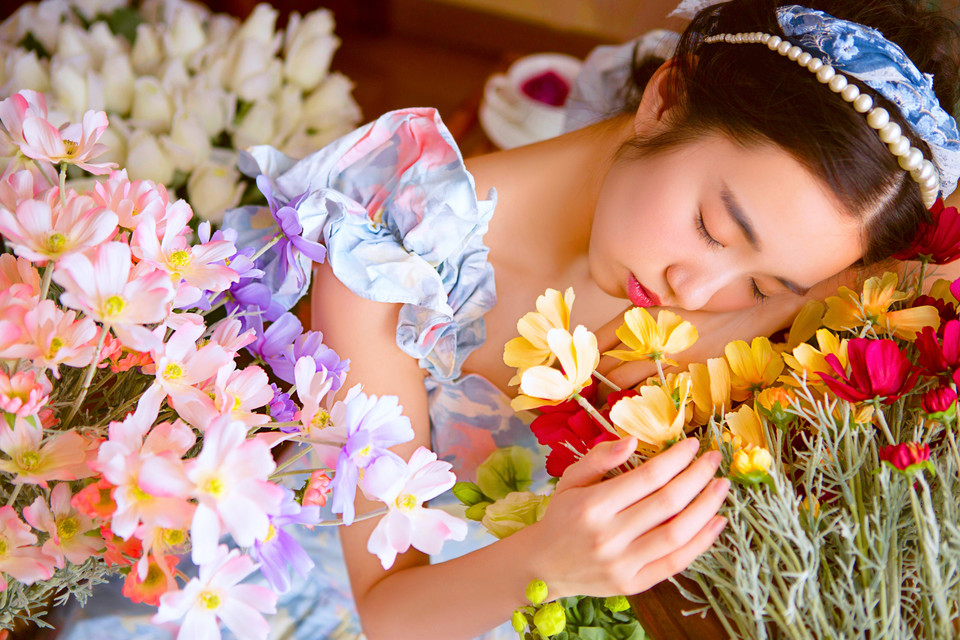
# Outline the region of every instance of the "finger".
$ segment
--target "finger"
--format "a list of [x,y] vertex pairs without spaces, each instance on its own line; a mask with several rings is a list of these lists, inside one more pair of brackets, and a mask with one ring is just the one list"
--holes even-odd
[[600,482],[609,471],[625,463],[636,449],[637,443],[636,438],[629,437],[618,440],[602,442],[595,446],[579,460],[567,468],[560,479],[557,486],[557,492],[577,487],[588,486]]
[[607,356],[601,359],[601,367],[605,361],[612,361],[614,364],[608,367],[608,371],[604,375],[613,382],[622,388],[632,388],[642,383],[652,376],[657,374],[656,365],[649,361],[627,361],[621,362],[611,357]]
[[639,467],[610,479],[604,483],[607,496],[606,508],[614,512],[621,511],[661,489],[688,467],[695,457],[700,445],[696,438],[687,438],[645,462]]
[[630,307],[629,305],[624,308],[624,311],[615,316],[596,331],[594,332],[597,338],[598,347],[601,352],[615,348],[620,343],[620,339],[616,335],[616,330],[624,323],[623,315]]
[[707,521],[707,522],[686,544],[662,557],[644,566],[637,574],[634,585],[635,593],[645,591],[658,583],[687,569],[694,560],[711,546],[727,524],[727,518],[717,515]]

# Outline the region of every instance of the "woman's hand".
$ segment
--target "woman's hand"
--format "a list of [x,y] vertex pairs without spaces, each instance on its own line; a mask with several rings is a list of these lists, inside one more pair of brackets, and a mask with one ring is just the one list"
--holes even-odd
[[699,444],[696,439],[684,440],[635,469],[606,480],[605,475],[626,461],[637,447],[634,437],[599,444],[566,471],[560,480],[542,520],[521,532],[532,536],[529,548],[534,551],[534,573],[548,584],[551,598],[578,595],[608,596],[638,593],[683,570],[700,554],[709,547],[726,524],[726,518],[716,515],[729,489],[729,480],[713,477],[720,463],[720,452],[710,451],[695,460]]

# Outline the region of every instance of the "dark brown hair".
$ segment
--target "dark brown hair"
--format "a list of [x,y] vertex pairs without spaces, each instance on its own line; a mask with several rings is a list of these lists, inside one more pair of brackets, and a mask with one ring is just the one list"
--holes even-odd
[[[705,35],[759,31],[784,36],[776,17],[777,6],[791,3],[774,0],[734,0],[701,10],[684,32],[677,48],[673,90],[679,101],[666,131],[626,142],[619,153],[623,157],[651,155],[692,141],[709,133],[720,133],[741,144],[772,143],[787,151],[830,187],[847,212],[863,220],[865,245],[862,265],[884,260],[910,243],[927,214],[919,188],[860,113],[818,81],[813,73],[759,44],[703,44]],[[957,102],[960,55],[957,26],[950,19],[905,0],[815,0],[802,2],[803,6],[818,9],[836,17],[874,27],[902,48],[922,72],[932,74],[941,105],[950,113]],[[897,108],[861,82],[851,79],[862,91],[872,96],[876,105],[885,107],[925,158],[932,159],[929,148],[905,122]],[[628,91],[628,109],[636,110],[642,90],[659,63],[647,59],[634,67],[634,91]]]

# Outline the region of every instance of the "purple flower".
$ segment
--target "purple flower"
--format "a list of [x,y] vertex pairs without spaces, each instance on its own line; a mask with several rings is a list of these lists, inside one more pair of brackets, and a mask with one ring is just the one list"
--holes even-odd
[[[274,393],[274,397],[269,403],[269,409],[271,417],[278,422],[291,422],[296,418],[297,406],[290,398],[289,394],[282,392],[276,384],[270,383]],[[299,430],[296,426],[280,427],[281,432],[289,433],[298,432]]]
[[323,335],[318,331],[308,331],[300,335],[295,340],[280,356],[270,363],[275,375],[281,379],[291,383],[295,382],[294,369],[297,361],[304,356],[311,356],[319,369],[325,369],[333,382],[331,391],[335,392],[341,387],[349,367],[349,359],[341,360],[336,352],[322,343]]
[[260,571],[275,592],[285,594],[291,587],[290,571],[291,566],[302,578],[314,566],[314,562],[293,536],[283,528],[292,525],[316,525],[321,519],[318,506],[303,507],[296,502],[293,492],[284,487],[284,496],[279,515],[271,515],[269,532],[265,540],[256,540],[250,551],[250,556],[260,564]]
[[[298,318],[292,313],[284,313],[264,330],[263,325],[263,318],[257,314],[242,317],[245,330],[251,328],[255,330],[257,338],[246,349],[253,355],[258,357],[275,371],[275,365],[279,363],[282,369],[284,353],[291,348],[294,342],[303,332],[303,328]],[[282,379],[293,384],[293,377],[286,378],[277,374]]]
[[[213,295],[209,291],[205,291],[199,302],[194,305],[203,310],[208,310],[225,298],[225,305],[229,314],[236,315],[239,307],[247,305],[234,293],[250,285],[249,280],[261,278],[265,273],[250,259],[256,250],[252,247],[239,248],[234,255],[223,261],[224,265],[228,266],[238,274],[238,280],[232,284],[227,291],[219,292]],[[203,242],[226,240],[236,245],[238,233],[233,229],[222,229],[215,232],[211,237],[209,222],[203,222],[198,229],[198,237]],[[269,305],[269,292],[267,288],[267,305]]]
[[299,220],[299,214],[296,208],[305,194],[295,197],[286,203],[282,203],[273,196],[269,178],[262,174],[256,177],[257,186],[268,202],[270,212],[281,231],[281,237],[276,246],[276,251],[280,259],[278,274],[282,281],[289,269],[295,270],[298,287],[308,279],[298,259],[301,253],[315,262],[323,262],[327,249],[320,243],[302,238],[303,228]]
[[331,486],[333,512],[343,514],[343,523],[349,525],[355,518],[354,502],[361,469],[365,469],[381,456],[390,456],[402,461],[397,455],[389,451],[389,447],[413,440],[414,434],[408,417],[404,416],[396,396],[368,396],[355,387],[348,393],[347,400],[337,403],[331,412],[333,424],[346,426],[347,433],[346,442],[337,456],[335,476]]

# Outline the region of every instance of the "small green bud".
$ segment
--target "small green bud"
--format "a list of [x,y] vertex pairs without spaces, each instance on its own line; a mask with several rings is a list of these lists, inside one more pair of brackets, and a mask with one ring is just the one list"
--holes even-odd
[[565,612],[562,606],[556,602],[551,602],[538,610],[534,616],[534,624],[539,632],[545,637],[549,637],[557,634],[565,630],[566,624]]
[[486,501],[482,501],[480,502],[468,507],[465,511],[465,517],[470,520],[477,521],[482,521],[485,516],[487,507],[493,503]]
[[458,482],[451,488],[454,495],[460,502],[469,507],[486,500],[486,497],[476,484],[469,482]]
[[617,612],[624,611],[630,608],[630,604],[625,596],[619,595],[621,596],[613,596],[605,598],[604,603],[605,607],[612,612]]
[[511,622],[514,630],[521,634],[526,628],[527,626],[527,619],[521,610],[514,610],[511,618]]
[[539,605],[547,599],[548,593],[548,589],[546,583],[539,579],[534,579],[527,585],[525,593],[528,600],[534,605]]

